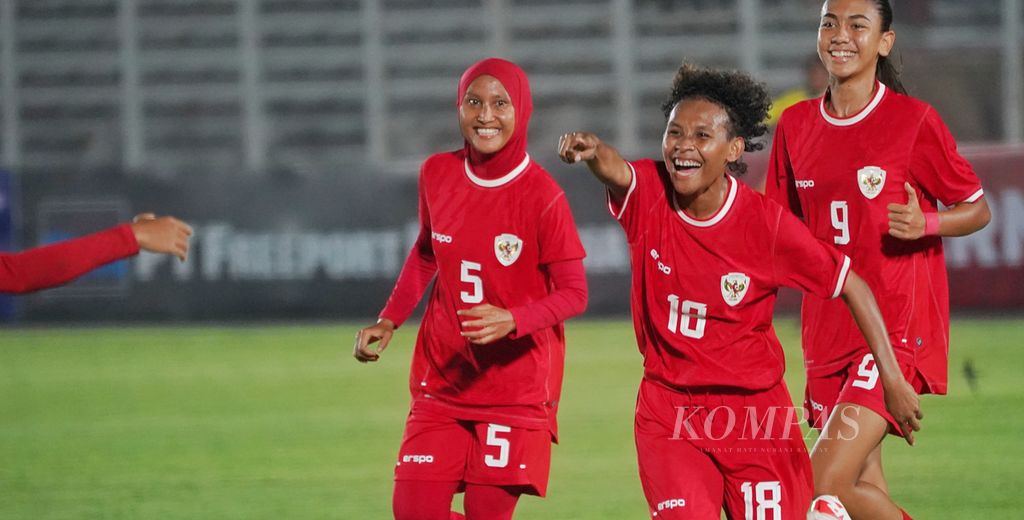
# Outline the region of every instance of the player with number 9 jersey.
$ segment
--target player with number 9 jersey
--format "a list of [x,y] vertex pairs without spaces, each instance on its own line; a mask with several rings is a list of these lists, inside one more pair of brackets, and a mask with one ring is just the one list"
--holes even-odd
[[[903,378],[919,393],[946,394],[949,339],[949,296],[941,236],[969,235],[987,224],[990,216],[979,178],[957,150],[955,141],[932,106],[908,96],[890,59],[896,41],[891,0],[826,0],[821,7],[817,43],[818,55],[829,74],[829,86],[822,97],[797,104],[784,111],[776,131],[766,183],[766,194],[803,219],[813,234],[844,252],[876,295]],[[869,353],[853,319],[833,303],[811,294],[804,294],[801,315],[802,339],[807,375],[805,402],[813,426],[823,430],[811,453],[816,495],[836,496],[854,518],[910,518],[891,498],[882,463],[882,446],[888,432],[900,435],[911,445],[921,417],[894,417],[887,405],[892,397],[888,384],[878,385],[877,356]]]
[[[519,493],[546,494],[551,442],[557,438],[556,418],[562,382],[565,342],[562,321],[583,311],[586,301],[586,284],[582,261],[584,252],[563,190],[526,152],[526,134],[532,103],[526,74],[513,63],[491,57],[468,68],[459,84],[459,113],[465,144],[463,150],[433,155],[422,164],[419,180],[420,232],[378,324],[359,332],[354,355],[361,361],[375,361],[395,328],[409,317],[431,279],[435,279],[416,340],[409,380],[412,403],[396,468],[395,518],[447,518],[453,492],[464,490],[467,518],[510,518]],[[376,352],[368,347],[375,339],[382,343]]]
[[[889,204],[904,204],[913,196],[925,214],[937,212],[939,202],[947,206],[975,202],[983,197],[983,188],[971,165],[960,156],[953,138],[935,110],[923,102],[895,91],[876,81],[874,94],[866,108],[850,117],[840,118],[826,111],[824,96],[801,103],[784,112],[775,136],[766,193],[802,218],[815,236],[833,245],[852,259],[854,268],[880,297],[879,304],[889,330],[890,339],[901,361],[915,366],[924,382],[922,392],[946,394],[949,336],[948,286],[941,237],[933,235],[909,241],[889,235]],[[802,307],[803,340],[806,367],[810,376],[827,375],[863,356],[867,349],[852,319],[840,303],[805,294]],[[919,195],[908,194],[906,183]]]

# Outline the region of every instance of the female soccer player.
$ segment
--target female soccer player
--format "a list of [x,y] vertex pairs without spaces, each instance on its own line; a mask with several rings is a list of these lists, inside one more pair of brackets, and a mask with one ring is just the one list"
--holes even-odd
[[527,155],[527,129],[533,105],[527,75],[512,62],[490,57],[465,70],[458,87],[458,113],[464,149],[430,156],[422,165],[419,184],[420,233],[377,324],[363,329],[357,334],[354,355],[360,362],[377,361],[396,328],[408,318],[433,276],[437,276],[417,337],[410,377],[412,403],[395,472],[394,511],[396,519],[448,519],[453,494],[463,489],[467,519],[510,519],[520,493],[545,495],[552,440],[556,440],[556,415],[562,380],[564,353],[563,321],[585,310],[587,291],[582,259],[585,255],[564,193],[545,170]]
[[[830,76],[825,96],[800,103],[784,112],[775,135],[765,192],[802,218],[813,234],[847,254],[876,295],[903,373],[919,393],[946,393],[949,314],[947,278],[940,236],[961,236],[983,228],[991,218],[980,183],[970,165],[958,154],[954,140],[936,112],[927,104],[907,96],[889,59],[895,41],[889,0],[829,0],[823,4],[817,41],[818,53]],[[906,424],[890,415],[883,405],[888,389],[879,388],[875,359],[855,330],[853,320],[835,304],[810,293],[804,296],[802,311],[802,340],[808,376],[805,404],[816,427],[824,430],[812,453],[816,494],[838,495],[854,518],[889,519],[910,518],[889,499],[881,463],[881,442],[888,430],[914,441]],[[938,200],[950,208],[939,212]]]
[[558,154],[567,162],[585,161],[591,172],[608,188],[608,208],[624,228],[632,255],[632,308],[637,342],[644,359],[644,377],[640,386],[634,427],[641,481],[653,518],[718,519],[723,505],[729,518],[803,519],[811,499],[811,469],[788,391],[783,380],[784,362],[781,346],[772,328],[772,313],[778,287],[789,285],[825,298],[843,297],[876,355],[891,399],[892,414],[910,421],[918,410],[917,396],[901,376],[874,299],[864,282],[849,268],[849,259],[814,238],[794,216],[729,175],[743,173],[742,152],[761,149],[769,100],[764,87],[741,73],[706,70],[685,63],[676,74],[670,96],[662,107],[668,119],[662,142],[662,160],[627,161],[594,134],[575,132],[561,137]]
[[11,293],[26,293],[52,287],[66,283],[102,265],[134,255],[143,250],[158,253],[173,254],[184,261],[188,250],[188,238],[193,232],[188,225],[170,216],[160,217],[147,213],[137,216],[134,222],[82,237],[31,249],[17,253],[0,253],[0,292]]

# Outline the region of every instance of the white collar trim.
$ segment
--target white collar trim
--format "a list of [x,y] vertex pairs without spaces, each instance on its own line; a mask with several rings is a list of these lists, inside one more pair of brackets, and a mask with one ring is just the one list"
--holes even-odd
[[735,200],[738,190],[738,183],[733,177],[727,174],[726,177],[730,182],[729,192],[726,199],[721,208],[710,218],[706,220],[702,220],[691,217],[678,207],[678,203],[673,190],[672,194],[672,202],[676,212],[683,221],[696,227],[710,227],[721,221],[728,213]]
[[887,89],[883,83],[875,81],[878,87],[875,95],[866,107],[856,114],[848,118],[840,118],[830,115],[825,108],[825,102],[826,96],[823,96],[820,103],[820,112],[823,118],[828,122],[833,125],[842,127],[851,126],[858,123],[870,115],[881,101]]
[[498,187],[509,183],[525,171],[530,161],[530,155],[527,153],[521,163],[507,174],[496,179],[484,179],[477,176],[473,173],[467,158],[464,161],[465,171],[468,178],[475,184],[482,187],[489,188]]

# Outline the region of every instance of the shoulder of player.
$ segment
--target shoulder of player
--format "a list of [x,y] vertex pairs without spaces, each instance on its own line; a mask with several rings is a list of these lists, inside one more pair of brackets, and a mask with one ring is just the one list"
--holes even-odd
[[434,154],[425,159],[421,165],[420,172],[421,175],[427,175],[434,172],[441,171],[446,171],[453,167],[457,167],[462,168],[463,162],[463,150],[453,151],[443,152]]
[[742,213],[743,219],[748,221],[759,220],[770,228],[774,228],[778,220],[779,214],[785,210],[778,202],[770,198],[741,181],[737,180],[738,188],[736,205]]
[[666,166],[664,161],[648,158],[641,158],[643,159],[627,160],[627,162],[637,176],[642,177],[652,175],[667,178],[668,174]]
[[565,196],[564,190],[554,177],[541,165],[531,158],[530,164],[528,169],[521,178],[514,181],[511,185],[525,194],[528,199],[533,199],[538,203],[545,207],[550,207],[551,203],[561,197]]
[[778,126],[783,126],[787,121],[804,119],[817,117],[822,97],[819,96],[814,98],[806,99],[800,101],[783,110],[779,120]]
[[667,190],[671,189],[670,178],[665,162],[659,159],[645,158],[626,161],[632,170],[637,179],[635,183],[638,186],[659,183]]
[[890,90],[886,96],[884,108],[889,115],[890,118],[895,117],[909,121],[920,121],[925,116],[930,113],[935,113],[934,108],[926,102],[917,98]]

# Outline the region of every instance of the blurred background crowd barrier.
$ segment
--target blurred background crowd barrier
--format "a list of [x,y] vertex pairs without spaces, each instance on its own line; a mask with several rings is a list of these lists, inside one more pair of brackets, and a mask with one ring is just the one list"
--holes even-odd
[[[602,192],[583,170],[558,164],[554,151],[558,135],[578,128],[597,132],[630,156],[657,156],[664,122],[659,105],[681,60],[752,72],[776,94],[803,85],[806,59],[814,53],[819,0],[441,0],[0,0],[0,236],[0,245],[16,249],[77,235],[122,221],[143,210],[177,214],[195,225],[194,255],[184,264],[148,255],[103,269],[65,288],[7,303],[4,314],[29,320],[98,319],[192,320],[288,318],[372,318],[385,300],[416,231],[416,172],[423,157],[460,146],[455,110],[456,83],[463,68],[483,56],[498,55],[517,61],[531,76],[536,108],[531,127],[531,155],[552,171],[569,194],[587,250],[593,314],[628,313],[628,255],[617,225],[604,213]],[[1018,313],[1024,303],[1024,185],[1024,109],[1024,0],[896,0],[897,62],[910,92],[937,107],[983,180],[995,217],[989,227],[972,237],[946,240],[954,308]],[[748,183],[761,183],[768,152],[749,155]]]

